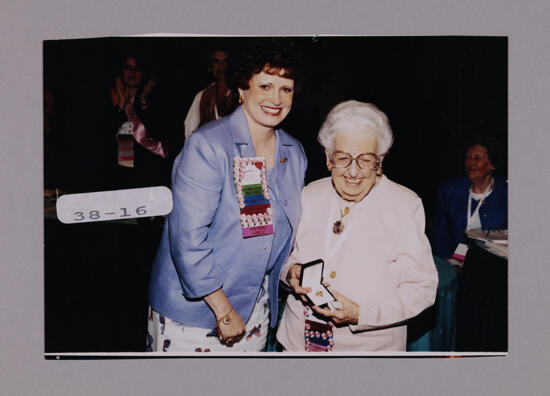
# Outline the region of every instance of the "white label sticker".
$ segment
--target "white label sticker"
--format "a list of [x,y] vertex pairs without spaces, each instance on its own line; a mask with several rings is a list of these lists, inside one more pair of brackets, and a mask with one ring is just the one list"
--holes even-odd
[[128,219],[130,218],[160,216],[170,213],[173,207],[171,190],[163,186],[153,187],[85,193],[63,195],[56,201],[57,218],[64,224]]
[[248,164],[245,169],[245,174],[243,179],[242,182],[243,185],[254,184],[261,184],[261,173],[260,169],[255,166],[255,164],[251,163],[253,164]]
[[121,125],[117,133],[120,135],[132,135],[133,129],[133,123],[129,121],[127,121]]

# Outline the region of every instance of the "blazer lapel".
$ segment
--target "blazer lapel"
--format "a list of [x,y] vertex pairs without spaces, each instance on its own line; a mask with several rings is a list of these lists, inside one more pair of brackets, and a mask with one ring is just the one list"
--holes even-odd
[[284,180],[285,175],[290,154],[290,148],[293,144],[287,140],[285,136],[277,130],[276,133],[277,140],[277,144],[274,161],[274,165],[276,168],[276,183],[278,188],[283,186]]
[[237,147],[240,157],[255,157],[256,155],[252,142],[251,137],[245,115],[242,106],[239,106],[230,116],[230,124],[233,141]]
[[277,144],[274,161],[274,166],[276,169],[276,182],[275,180],[279,200],[282,208],[293,230],[296,229],[298,218],[295,218],[289,210],[294,207],[292,203],[288,202],[288,198],[286,195],[285,180],[285,176],[288,164],[292,154],[292,147],[294,144],[291,140],[287,138],[287,135],[276,129]]
[[[360,234],[360,230],[353,231],[353,225],[358,221],[360,222],[365,215],[363,213],[369,202],[375,200],[376,195],[380,194],[380,190],[385,188],[388,179],[383,175],[379,183],[373,187],[371,191],[359,202],[355,206],[352,210],[354,216],[348,219],[348,224],[344,223],[345,227],[343,232],[335,238],[332,237],[332,222],[326,228],[327,231],[325,243],[325,262],[328,263],[340,249],[344,241],[349,237],[353,235]],[[340,197],[334,188],[331,188],[332,192],[330,195],[332,202],[330,209],[330,213],[337,212],[340,208]],[[374,203],[370,203],[371,207]]]

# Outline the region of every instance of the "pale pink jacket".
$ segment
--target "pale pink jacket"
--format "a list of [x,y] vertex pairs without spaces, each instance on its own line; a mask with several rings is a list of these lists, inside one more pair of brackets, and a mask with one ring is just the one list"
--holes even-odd
[[[281,273],[281,279],[285,279],[289,268],[295,263],[304,263],[320,258],[325,261],[324,280],[330,282],[330,288],[360,304],[359,324],[334,328],[334,351],[404,351],[406,347],[406,320],[415,316],[434,303],[438,279],[429,243],[425,233],[425,216],[421,200],[414,192],[383,177],[363,200],[356,205],[344,219],[345,229],[341,235],[332,234],[332,225],[338,219],[342,201],[334,189],[329,177],[311,183],[302,191],[302,212],[293,251],[286,262]],[[304,310],[301,301],[290,295],[287,301],[277,337],[286,350],[304,352]],[[328,276],[334,271],[337,276],[332,279]]]

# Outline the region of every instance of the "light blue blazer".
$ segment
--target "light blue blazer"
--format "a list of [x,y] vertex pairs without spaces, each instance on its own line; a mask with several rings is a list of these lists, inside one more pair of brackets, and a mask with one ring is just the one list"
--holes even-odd
[[[160,245],[153,267],[150,281],[149,302],[153,309],[171,319],[188,326],[211,329],[215,328],[215,316],[202,298],[221,287],[235,309],[246,322],[250,317],[268,265],[273,239],[273,234],[243,239],[240,222],[240,213],[233,176],[233,157],[256,157],[243,108],[239,107],[229,116],[205,125],[190,136],[181,152],[175,160],[172,172],[172,190],[174,206],[165,223]],[[282,130],[276,130],[276,190],[280,204],[291,225],[293,242],[301,211],[300,199],[307,162],[303,148],[300,143]],[[290,252],[292,242],[288,242],[270,274],[269,297],[272,327],[277,323],[277,292],[281,268]]]

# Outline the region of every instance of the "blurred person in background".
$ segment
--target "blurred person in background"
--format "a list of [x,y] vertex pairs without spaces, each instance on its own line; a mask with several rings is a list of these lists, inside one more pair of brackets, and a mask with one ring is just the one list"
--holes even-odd
[[432,242],[434,254],[449,261],[456,266],[462,267],[467,248],[465,231],[478,229],[487,230],[507,229],[507,180],[494,172],[502,167],[504,154],[501,143],[497,138],[486,136],[478,136],[467,144],[464,162],[466,176],[447,180],[439,187],[432,228]]
[[117,153],[115,178],[112,188],[124,188],[150,186],[167,183],[162,179],[162,174],[167,174],[165,159],[167,155],[167,145],[158,137],[163,133],[158,130],[158,116],[154,95],[156,80],[146,75],[142,59],[136,54],[124,56],[119,76],[115,77],[114,86],[110,89],[111,107],[108,119],[113,136],[116,140]]
[[235,99],[234,90],[230,87],[229,82],[231,79],[231,71],[229,55],[227,50],[216,48],[208,52],[208,71],[212,74],[214,81],[205,88],[197,93],[187,114],[185,120],[185,137],[186,139],[199,127],[207,123],[225,116],[231,114],[237,106]]

